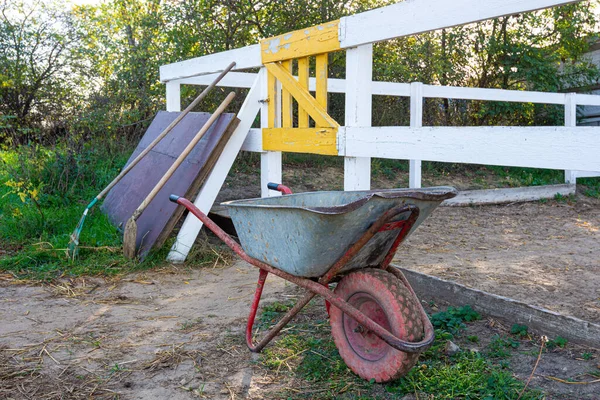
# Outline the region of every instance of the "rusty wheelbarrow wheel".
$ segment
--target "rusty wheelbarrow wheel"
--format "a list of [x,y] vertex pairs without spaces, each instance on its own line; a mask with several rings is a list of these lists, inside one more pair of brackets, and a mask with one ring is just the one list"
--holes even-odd
[[[335,290],[336,294],[399,338],[410,341],[419,341],[424,337],[424,331],[418,308],[411,295],[402,282],[389,272],[375,269],[362,269],[348,275],[342,279]],[[330,313],[330,321],[333,338],[341,356],[351,370],[364,379],[369,380],[373,379],[377,382],[387,382],[398,378],[408,373],[418,359],[418,353],[414,354],[407,353],[394,349],[374,334],[363,327],[350,317],[332,305]]]

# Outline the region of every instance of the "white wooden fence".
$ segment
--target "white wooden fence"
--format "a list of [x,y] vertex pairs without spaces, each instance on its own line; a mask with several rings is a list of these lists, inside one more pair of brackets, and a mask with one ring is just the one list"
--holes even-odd
[[[568,183],[574,183],[578,176],[598,176],[600,172],[600,127],[576,127],[576,106],[581,105],[600,106],[600,96],[435,86],[417,83],[372,82],[372,42],[458,25],[495,17],[573,2],[568,0],[455,0],[407,0],[401,3],[343,18],[339,22],[339,49],[346,52],[346,79],[328,79],[328,92],[345,94],[345,122],[337,131],[337,154],[344,157],[344,190],[370,189],[371,157],[410,160],[410,187],[421,187],[421,160],[556,169],[566,171],[565,178]],[[225,148],[219,161],[198,195],[196,204],[203,212],[208,212],[239,150],[261,152],[261,187],[263,196],[280,195],[266,189],[266,181],[281,181],[282,160],[280,152],[263,152],[261,128],[250,129],[255,117],[260,112],[262,129],[267,125],[267,77],[262,62],[260,44],[171,64],[161,67],[161,81],[166,83],[167,111],[180,111],[180,85],[206,85],[231,62],[236,61],[236,71],[261,67],[259,74],[231,72],[219,83],[222,87],[251,88],[238,115],[241,121]],[[423,98],[444,98],[474,100],[556,104],[565,106],[565,125],[557,127],[422,127]],[[410,127],[371,127],[372,95],[381,95],[410,97]],[[172,261],[184,261],[202,225],[196,218],[187,218],[168,257]],[[315,82],[312,78],[308,84],[314,89]]]

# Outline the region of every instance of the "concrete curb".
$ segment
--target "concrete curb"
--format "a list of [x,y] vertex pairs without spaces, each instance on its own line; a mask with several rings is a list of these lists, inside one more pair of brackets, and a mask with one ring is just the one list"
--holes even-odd
[[477,311],[505,322],[511,325],[517,323],[525,325],[537,333],[553,338],[559,336],[566,338],[571,342],[600,349],[600,325],[573,317],[564,315],[539,307],[509,298],[470,288],[460,284],[396,266],[401,269],[419,296],[445,301],[457,305],[470,305]]

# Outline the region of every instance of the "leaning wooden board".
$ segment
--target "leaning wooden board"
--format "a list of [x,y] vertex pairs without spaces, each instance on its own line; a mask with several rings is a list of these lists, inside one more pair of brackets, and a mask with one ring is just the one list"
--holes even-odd
[[[222,114],[212,126],[146,209],[137,221],[138,231],[136,246],[140,258],[144,258],[152,247],[161,246],[168,237],[178,220],[184,212],[184,208],[170,202],[167,197],[172,193],[192,197],[197,193],[218,159],[221,152],[239,121],[234,114]],[[207,113],[190,113],[109,192],[102,206],[103,210],[115,226],[122,228],[136,209],[211,115]],[[129,163],[139,154],[176,118],[179,113],[161,111],[156,116],[127,163]]]

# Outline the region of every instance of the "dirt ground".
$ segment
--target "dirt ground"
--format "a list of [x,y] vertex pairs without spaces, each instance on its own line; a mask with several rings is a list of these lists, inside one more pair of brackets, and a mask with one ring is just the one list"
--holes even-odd
[[[240,263],[224,268],[192,270],[171,268],[167,270],[135,275],[113,282],[102,279],[80,279],[51,286],[1,285],[0,290],[0,366],[0,398],[23,399],[65,398],[113,398],[114,393],[125,399],[187,399],[196,397],[231,398],[232,392],[246,397],[261,383],[261,377],[254,374],[251,355],[243,345],[244,320],[255,284],[256,274],[252,267]],[[296,295],[283,280],[271,279],[263,297],[267,303]],[[22,379],[6,379],[7,375]]]
[[600,323],[600,203],[580,196],[575,203],[566,203],[553,201],[494,206],[470,207],[441,207],[407,240],[406,245],[397,253],[396,262],[402,266],[489,292],[519,300],[564,314],[574,316],[591,322]]
[[[188,399],[199,398],[222,399],[256,399],[289,398],[289,392],[319,399],[320,388],[295,376],[293,370],[275,371],[264,367],[259,356],[248,352],[244,340],[244,325],[256,277],[256,270],[240,261],[226,267],[190,270],[173,268],[131,275],[119,280],[85,279],[66,281],[50,286],[28,286],[5,280],[0,287],[0,389],[1,399]],[[568,385],[554,379],[593,380],[585,374],[597,369],[600,352],[571,345],[565,350],[545,353],[530,385],[541,388],[549,399],[599,399],[600,383],[585,385]],[[506,334],[506,328],[496,321],[485,319],[469,326],[467,334],[481,337],[480,343],[457,342],[464,350],[479,351],[486,346],[494,334]],[[512,355],[511,366],[514,374],[524,381],[529,377],[538,351],[535,342],[522,344],[518,354]],[[269,277],[264,296],[265,303],[295,299],[302,293],[298,289],[277,278]],[[320,303],[301,318],[312,321],[326,320],[325,308]],[[369,388],[371,394],[391,398],[379,384]],[[587,351],[594,357],[586,362],[580,357]]]

